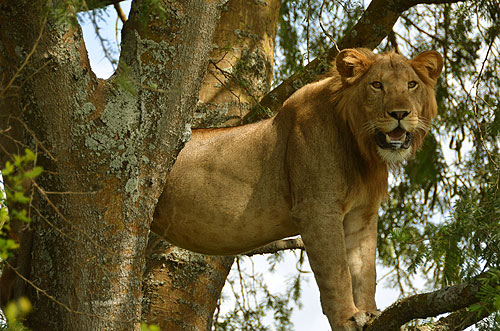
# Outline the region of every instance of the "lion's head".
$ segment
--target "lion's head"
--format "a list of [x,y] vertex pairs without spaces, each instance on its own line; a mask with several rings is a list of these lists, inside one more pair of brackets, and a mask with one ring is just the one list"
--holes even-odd
[[437,79],[441,72],[443,64],[442,56],[433,50],[420,54],[411,61],[393,52],[377,55],[366,49],[347,49],[340,52],[336,59],[336,69],[342,81],[342,86],[338,100],[343,115],[357,139],[361,153],[368,158],[378,157],[390,164],[399,163],[413,154],[422,144],[432,119],[437,115],[437,108],[434,89]]

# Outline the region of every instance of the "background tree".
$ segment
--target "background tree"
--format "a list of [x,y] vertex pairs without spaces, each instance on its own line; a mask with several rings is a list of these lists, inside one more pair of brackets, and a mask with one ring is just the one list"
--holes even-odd
[[[482,327],[492,330],[498,322],[498,276],[500,239],[498,183],[499,179],[498,63],[499,1],[402,1],[372,1],[367,8],[360,2],[281,1],[233,1],[225,2],[183,1],[156,2],[135,0],[123,34],[117,74],[107,80],[97,80],[91,71],[75,16],[76,11],[102,7],[107,1],[80,2],[12,1],[0,1],[0,61],[2,80],[0,103],[1,160],[4,165],[27,146],[37,153],[36,164],[44,166],[45,174],[30,183],[33,197],[29,210],[33,237],[26,240],[32,245],[22,245],[30,254],[18,254],[18,271],[28,279],[27,293],[35,308],[26,323],[36,329],[133,329],[141,319],[178,328],[208,328],[222,282],[233,258],[206,258],[186,253],[149,237],[149,249],[146,255],[148,228],[166,171],[189,134],[189,119],[196,126],[218,126],[255,120],[279,110],[281,103],[295,90],[326,71],[338,48],[328,46],[335,39],[340,47],[396,48],[409,57],[425,49],[436,49],[444,55],[446,70],[437,89],[441,113],[422,151],[403,170],[394,172],[390,199],[380,216],[379,261],[393,270],[388,279],[404,293],[411,292],[415,273],[423,269],[432,289],[451,284],[465,306],[445,307],[450,311],[468,307],[435,324],[434,329],[448,324],[459,330],[488,316]],[[443,312],[444,303],[419,309],[419,297],[406,301],[407,312],[401,306],[381,315],[379,330],[387,330],[389,320],[401,323]],[[266,329],[260,318],[263,305],[258,305],[254,310],[236,309],[216,324],[217,329],[246,329],[248,321],[262,329]],[[280,80],[292,75],[263,98],[269,87],[276,21],[279,15],[277,76]],[[279,329],[291,329],[284,312],[287,296],[268,305],[276,311]],[[199,91],[207,64],[207,56],[213,45],[210,73]],[[202,101],[192,119],[198,92]],[[144,299],[141,304],[141,283],[144,283]],[[31,265],[22,259],[32,255]],[[217,18],[222,5],[223,19]],[[420,3],[437,5],[415,6]]]

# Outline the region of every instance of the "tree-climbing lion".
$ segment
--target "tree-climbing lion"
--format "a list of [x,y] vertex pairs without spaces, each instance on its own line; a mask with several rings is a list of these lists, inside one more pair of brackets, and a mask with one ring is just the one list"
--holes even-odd
[[165,189],[158,203],[151,229],[177,246],[205,254],[228,255],[242,253],[279,239],[300,234],[304,242],[311,267],[320,290],[322,307],[333,330],[359,330],[376,311],[375,296],[375,262],[377,235],[377,214],[381,201],[387,197],[388,169],[411,157],[420,147],[437,110],[434,88],[443,66],[442,57],[435,51],[424,52],[411,60],[392,52],[377,55],[366,49],[345,49],[339,53],[329,75],[296,91],[284,104],[276,116],[260,122],[232,128],[194,130],[191,140],[185,145],[167,178]]

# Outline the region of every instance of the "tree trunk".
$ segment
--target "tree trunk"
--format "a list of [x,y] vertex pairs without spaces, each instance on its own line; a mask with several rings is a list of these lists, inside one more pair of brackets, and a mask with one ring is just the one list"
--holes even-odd
[[[23,129],[17,134],[23,139],[4,143],[6,154],[17,153],[25,144],[38,153],[37,163],[45,168],[45,173],[34,185],[35,192],[32,211],[33,249],[28,295],[35,308],[25,324],[35,330],[138,330],[141,318],[142,280],[149,227],[157,199],[162,189],[165,175],[190,132],[186,125],[197,101],[197,93],[206,69],[211,37],[218,19],[221,1],[169,1],[164,5],[165,23],[148,6],[148,2],[136,0],[123,33],[122,54],[119,67],[126,80],[117,75],[106,81],[97,79],[90,69],[80,29],[52,19],[52,8],[45,8],[46,1],[3,1],[0,5],[0,56],[2,63],[2,92],[6,97],[1,99],[2,130],[14,127]],[[127,81],[133,88],[128,88],[119,81]]]
[[[280,0],[263,2],[239,0],[230,0],[223,9],[220,22],[214,34],[212,45],[211,62],[200,92],[200,100],[192,122],[194,127],[216,127],[240,124],[243,117],[269,89],[271,83],[274,48],[280,4]],[[147,264],[144,280],[143,316],[147,322],[156,324],[163,330],[210,330],[212,323],[212,317],[233,261],[233,256],[222,257],[206,256],[174,247],[152,234],[148,245]]]
[[200,101],[192,121],[193,127],[201,128],[214,127],[225,127],[243,124],[243,117],[269,92],[272,80],[275,43],[281,0],[261,1],[230,0],[221,15],[221,20],[216,30],[212,44],[214,48],[211,54],[211,59],[207,74],[200,91]]

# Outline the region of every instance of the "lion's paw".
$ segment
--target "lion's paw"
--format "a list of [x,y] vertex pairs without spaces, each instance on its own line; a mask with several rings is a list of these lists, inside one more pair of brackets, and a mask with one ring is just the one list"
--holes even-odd
[[371,319],[376,317],[380,315],[381,311],[359,311],[352,316],[344,323],[342,325],[335,328],[331,331],[362,331],[364,327]]

